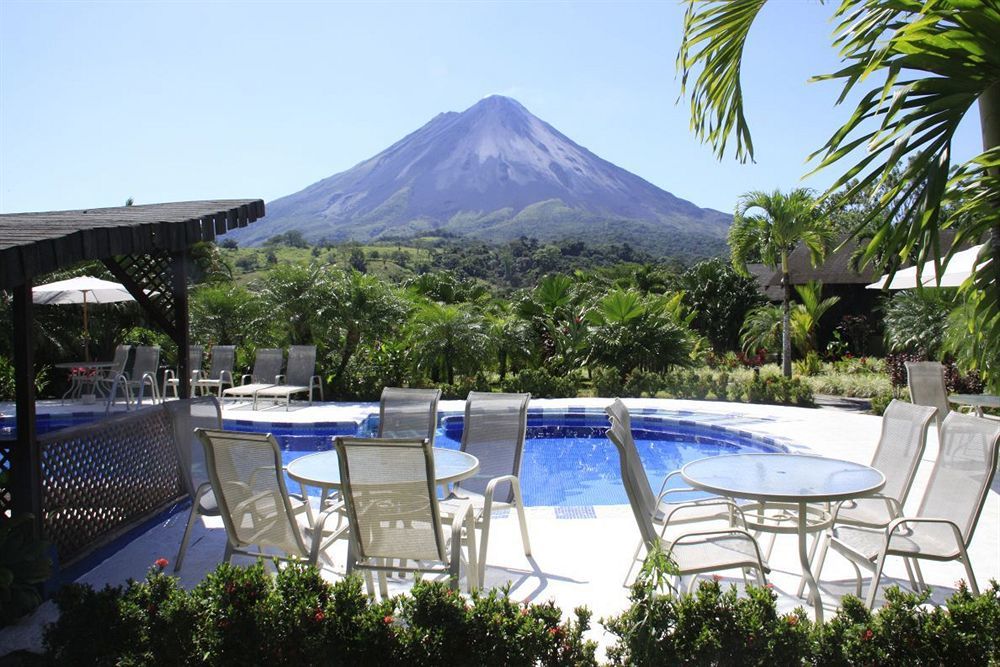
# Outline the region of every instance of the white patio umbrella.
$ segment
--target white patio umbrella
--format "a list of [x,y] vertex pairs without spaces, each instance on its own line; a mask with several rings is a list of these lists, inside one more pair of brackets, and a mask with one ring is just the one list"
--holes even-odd
[[[933,263],[925,263],[921,272],[920,281],[922,287],[958,287],[970,276],[976,267],[978,254],[982,244],[954,254],[938,281]],[[895,290],[902,289],[912,289],[917,287],[917,267],[913,266],[896,272],[887,288]],[[880,280],[867,286],[868,289],[884,289],[889,278],[888,274],[884,275]]]
[[78,277],[37,286],[32,289],[33,303],[41,305],[83,304],[83,324],[85,343],[85,360],[89,361],[88,305],[121,302],[135,300],[124,286],[118,283],[87,276]]

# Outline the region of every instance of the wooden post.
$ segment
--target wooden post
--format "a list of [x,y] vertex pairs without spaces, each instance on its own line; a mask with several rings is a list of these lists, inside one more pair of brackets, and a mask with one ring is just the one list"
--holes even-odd
[[174,293],[174,305],[175,325],[173,333],[173,337],[178,349],[178,381],[179,397],[183,399],[190,398],[190,381],[191,373],[194,369],[189,368],[189,351],[190,343],[187,283],[188,265],[189,260],[187,250],[171,253],[172,289]]
[[36,535],[40,535],[42,514],[40,453],[37,440],[35,413],[35,391],[33,322],[32,282],[30,276],[24,283],[13,288],[13,335],[17,436],[11,455],[11,482],[12,508],[14,515],[34,514]]

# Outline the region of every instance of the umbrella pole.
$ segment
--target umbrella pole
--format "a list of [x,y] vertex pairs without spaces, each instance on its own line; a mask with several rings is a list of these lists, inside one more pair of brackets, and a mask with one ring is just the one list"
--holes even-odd
[[83,318],[84,340],[84,359],[86,362],[90,362],[89,353],[89,341],[88,318],[87,292],[83,291]]

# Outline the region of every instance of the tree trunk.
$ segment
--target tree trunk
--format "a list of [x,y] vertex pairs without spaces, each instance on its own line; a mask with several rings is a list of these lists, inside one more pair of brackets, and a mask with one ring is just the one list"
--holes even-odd
[[781,261],[782,267],[783,306],[782,325],[782,369],[783,375],[787,378],[791,378],[792,374],[792,361],[791,357],[792,353],[790,313],[791,289],[790,276],[789,271],[787,253],[782,253]]

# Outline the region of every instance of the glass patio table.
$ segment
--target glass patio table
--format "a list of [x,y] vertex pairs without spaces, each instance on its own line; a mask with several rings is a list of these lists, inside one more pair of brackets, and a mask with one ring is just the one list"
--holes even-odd
[[[682,478],[693,487],[722,496],[760,501],[792,504],[797,510],[796,516],[800,563],[803,577],[808,584],[817,622],[823,621],[822,604],[817,583],[812,573],[807,551],[807,534],[824,528],[829,524],[809,522],[809,504],[833,502],[858,498],[877,493],[885,484],[884,474],[871,467],[851,462],[811,455],[774,453],[770,454],[743,454],[709,457],[686,464],[681,470]],[[759,524],[757,530],[776,530]]]
[[[286,467],[287,474],[293,479],[308,486],[320,488],[324,493],[340,487],[340,477],[339,460],[336,450],[330,450],[300,457],[290,462]],[[476,457],[461,451],[434,447],[433,452],[436,484],[442,486],[468,478],[476,474],[480,466],[479,461]]]
[[949,396],[948,400],[952,403],[963,406],[969,406],[974,407],[977,417],[984,417],[983,408],[996,408],[1000,409],[1000,396],[988,394],[954,394]]
[[80,398],[84,388],[89,388],[91,393],[98,393],[98,381],[104,377],[106,372],[113,368],[113,362],[102,362],[85,361],[81,362],[69,362],[53,364],[55,368],[72,371],[81,370],[88,373],[85,375],[73,372],[70,378],[70,386],[60,399],[64,402],[67,398],[74,399]]

